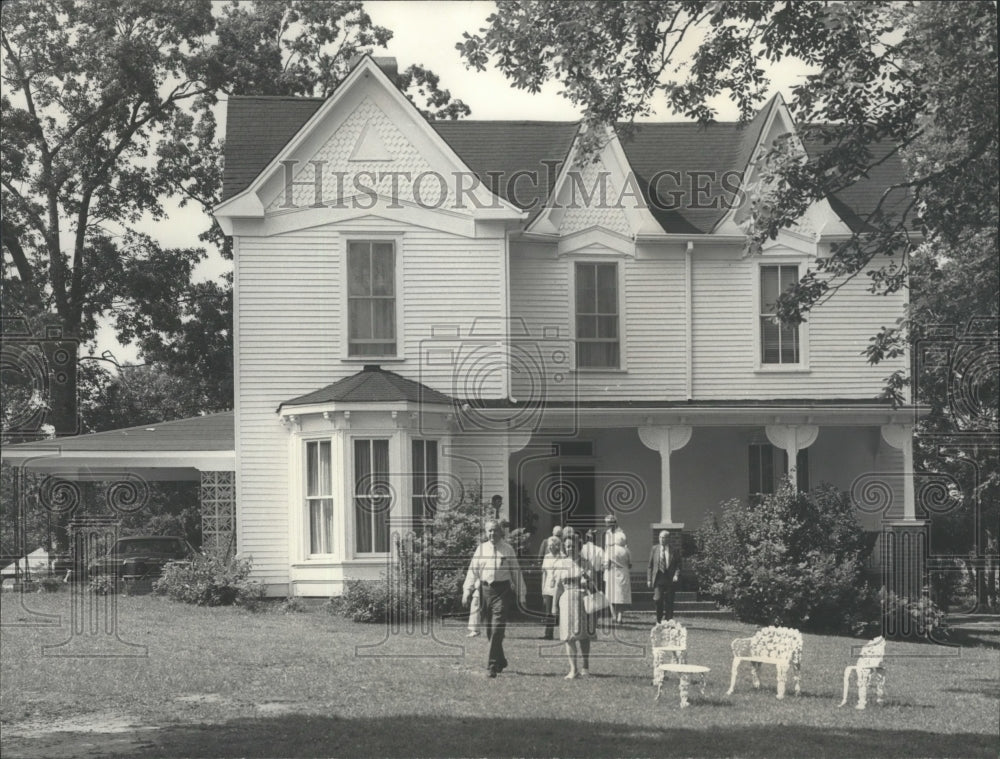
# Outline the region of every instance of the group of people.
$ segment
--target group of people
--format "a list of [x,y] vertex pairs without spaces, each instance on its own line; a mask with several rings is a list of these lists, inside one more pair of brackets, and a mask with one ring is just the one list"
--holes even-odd
[[[590,644],[596,633],[596,608],[588,609],[587,596],[595,596],[603,584],[612,619],[621,624],[623,610],[632,603],[631,576],[632,561],[625,534],[613,515],[608,515],[602,549],[596,544],[597,532],[589,529],[582,538],[571,526],[553,528],[553,535],[542,543],[542,594],[545,615],[543,639],[553,640],[557,624],[560,641],[564,643],[569,664],[568,680],[589,675]],[[490,519],[485,526],[487,540],[478,547],[470,563],[463,588],[463,605],[472,607],[469,620],[469,636],[478,635],[482,625],[490,642],[487,666],[488,676],[495,679],[508,665],[503,648],[507,620],[516,594],[521,606],[525,604],[526,591],[515,551],[504,539],[502,526],[498,520]],[[679,556],[668,547],[668,532],[662,531],[650,554],[647,570],[647,585],[654,590],[657,623],[672,616],[674,585],[679,577]],[[578,650],[581,660],[578,668]]]

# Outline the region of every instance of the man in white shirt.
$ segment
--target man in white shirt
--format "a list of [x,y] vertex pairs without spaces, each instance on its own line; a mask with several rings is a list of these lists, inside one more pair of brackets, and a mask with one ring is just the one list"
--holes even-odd
[[468,606],[473,591],[478,580],[480,587],[482,612],[487,638],[490,642],[488,661],[488,676],[494,678],[509,665],[502,650],[507,618],[514,602],[514,590],[521,605],[525,605],[525,587],[516,554],[512,547],[504,541],[502,528],[497,520],[491,519],[484,524],[487,540],[477,548],[471,560],[463,588],[463,606]]

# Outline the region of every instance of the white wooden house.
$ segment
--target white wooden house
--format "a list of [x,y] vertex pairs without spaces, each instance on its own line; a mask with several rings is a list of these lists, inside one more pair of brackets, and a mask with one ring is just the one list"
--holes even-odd
[[393,84],[394,65],[365,58],[327,100],[259,97],[229,99],[224,196],[214,213],[235,248],[235,446],[238,544],[273,593],[338,594],[349,577],[376,577],[385,570],[392,530],[404,530],[469,486],[505,496],[505,512],[516,525],[533,518],[538,536],[557,523],[593,524],[616,512],[635,556],[645,556],[658,528],[690,532],[723,500],[771,491],[786,473],[804,486],[827,481],[854,494],[865,527],[877,531],[892,522],[915,523],[910,440],[914,412],[878,401],[883,379],[904,359],[869,367],[861,354],[874,330],[902,315],[906,295],[872,296],[863,278],[847,283],[798,329],[781,328],[767,316],[777,292],[857,227],[899,165],[888,162],[879,175],[811,208],[798,226],[784,232],[759,255],[745,256],[744,207],[733,194],[755,181],[755,160],[776,137],[796,131],[784,103],[775,97],[748,126],[645,123],[626,139],[610,131],[597,161],[575,161],[578,123],[427,121]]

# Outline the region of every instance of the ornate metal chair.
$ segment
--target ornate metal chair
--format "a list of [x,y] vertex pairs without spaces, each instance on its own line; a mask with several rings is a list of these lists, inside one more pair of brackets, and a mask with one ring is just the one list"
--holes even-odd
[[794,688],[796,696],[800,694],[800,675],[803,640],[800,632],[791,628],[777,627],[762,628],[750,638],[735,639],[731,644],[733,656],[731,683],[727,695],[732,695],[736,682],[739,664],[743,661],[751,662],[751,675],[754,688],[760,688],[759,670],[761,664],[775,664],[777,672],[777,699],[784,699],[788,670],[793,669]]
[[846,667],[844,672],[843,689],[843,699],[839,706],[843,707],[847,702],[849,693],[850,675],[853,670],[856,676],[858,695],[858,702],[855,708],[859,710],[864,710],[867,704],[868,688],[870,682],[874,682],[876,690],[876,702],[880,704],[884,703],[886,674],[882,663],[885,653],[886,640],[880,636],[868,643],[863,647],[856,665]]
[[653,627],[650,634],[650,638],[653,657],[653,684],[660,687],[664,676],[663,671],[659,669],[660,665],[669,663],[680,664],[686,664],[687,633],[686,628],[676,620],[673,619],[659,623]]

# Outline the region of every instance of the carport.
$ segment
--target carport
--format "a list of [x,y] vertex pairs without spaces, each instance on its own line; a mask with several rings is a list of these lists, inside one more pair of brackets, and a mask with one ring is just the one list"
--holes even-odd
[[199,502],[202,526],[202,549],[236,549],[234,417],[232,411],[214,414],[77,436],[5,446],[2,451],[2,464],[17,469],[16,484],[25,483],[24,473],[40,475],[37,486],[16,494],[18,508],[42,508],[59,515],[64,522],[73,520],[80,494],[78,482],[106,482],[105,496],[112,510],[119,513],[131,512],[144,507],[147,483],[153,481],[194,481],[199,483]]

